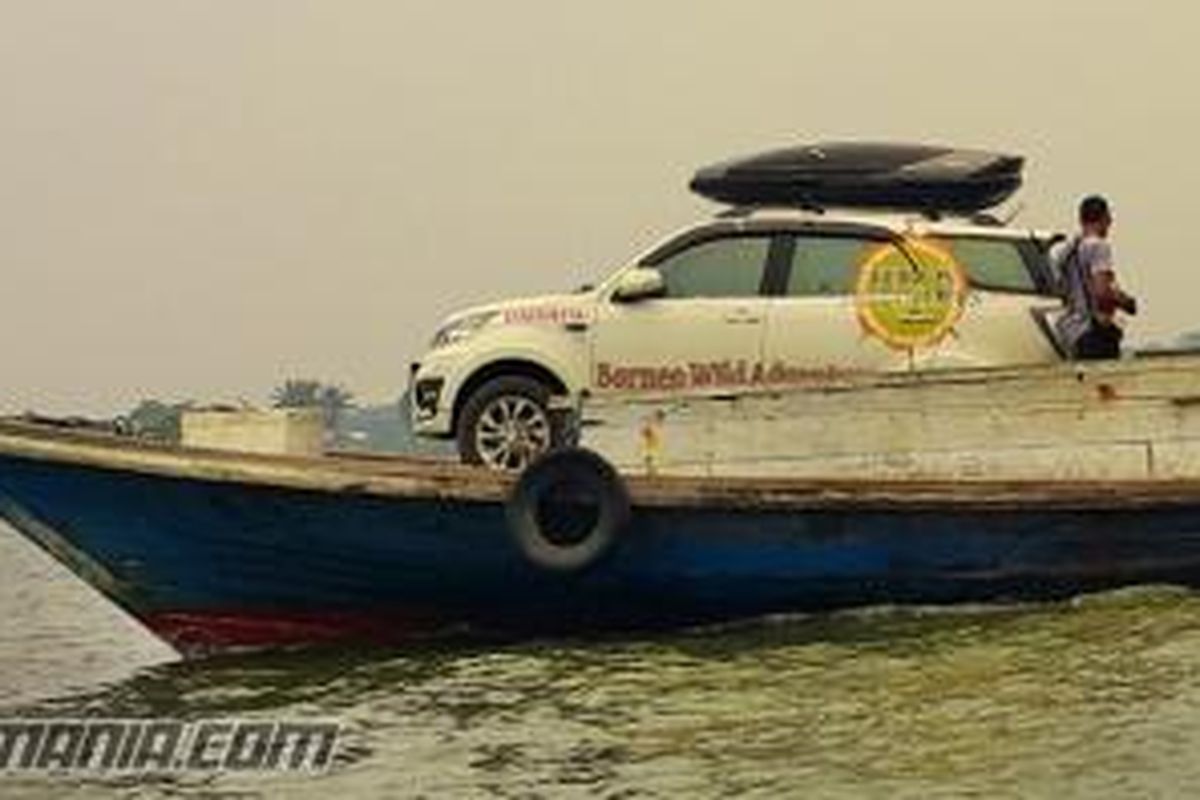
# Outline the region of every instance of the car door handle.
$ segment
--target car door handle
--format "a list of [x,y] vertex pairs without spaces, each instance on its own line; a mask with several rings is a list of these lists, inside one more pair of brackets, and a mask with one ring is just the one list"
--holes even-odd
[[750,311],[734,312],[726,315],[724,319],[727,324],[732,324],[753,325],[760,324],[763,320],[762,316]]

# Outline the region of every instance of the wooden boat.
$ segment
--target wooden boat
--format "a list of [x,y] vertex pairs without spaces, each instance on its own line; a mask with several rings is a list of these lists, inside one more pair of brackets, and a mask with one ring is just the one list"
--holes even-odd
[[[1140,583],[1200,584],[1200,475],[1193,471],[1100,477],[942,476],[867,474],[852,476],[630,474],[619,481],[585,450],[557,454],[519,479],[435,460],[247,455],[154,446],[116,437],[0,421],[0,515],[156,633],[185,652],[337,641],[394,642],[452,631],[490,637],[645,630],[771,615],[886,604],[933,604],[1052,598]],[[1170,362],[1174,379],[1171,402],[1182,418],[1200,414],[1185,385],[1200,361],[1183,357],[1133,365],[1133,372]],[[840,403],[886,401],[870,386],[845,389]],[[1047,396],[1080,379],[1072,366],[1043,384]],[[1100,403],[1105,368],[1083,380]],[[560,514],[583,510],[579,531]]]

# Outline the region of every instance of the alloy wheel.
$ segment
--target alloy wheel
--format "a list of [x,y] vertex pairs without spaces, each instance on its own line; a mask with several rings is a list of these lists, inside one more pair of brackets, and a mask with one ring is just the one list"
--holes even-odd
[[539,456],[550,449],[552,438],[551,423],[545,408],[530,398],[521,395],[507,394],[496,397],[487,404],[479,415],[474,431],[476,450],[484,464],[493,469],[508,471],[522,471]]

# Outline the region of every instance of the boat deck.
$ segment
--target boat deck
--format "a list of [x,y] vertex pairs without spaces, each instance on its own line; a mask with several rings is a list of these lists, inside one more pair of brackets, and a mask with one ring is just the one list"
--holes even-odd
[[[183,448],[128,437],[56,427],[19,420],[0,420],[0,456],[193,480],[278,487],[306,491],[491,503],[504,502],[513,484],[514,477],[441,459],[393,455],[338,453],[317,457],[276,456]],[[630,476],[626,477],[634,506],[793,511],[823,509],[885,510],[948,509],[1126,509],[1200,504],[1200,480],[1047,481],[997,480],[912,481],[660,476]]]

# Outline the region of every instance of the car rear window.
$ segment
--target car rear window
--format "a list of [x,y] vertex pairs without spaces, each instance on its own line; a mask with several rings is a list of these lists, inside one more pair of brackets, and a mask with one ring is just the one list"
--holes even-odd
[[786,295],[792,297],[842,295],[853,294],[859,268],[868,255],[880,246],[879,242],[851,237],[809,236],[798,236],[787,283]]
[[1036,293],[1039,289],[1017,241],[970,237],[936,238],[935,243],[949,250],[967,274],[970,284],[977,288],[1024,293]]

